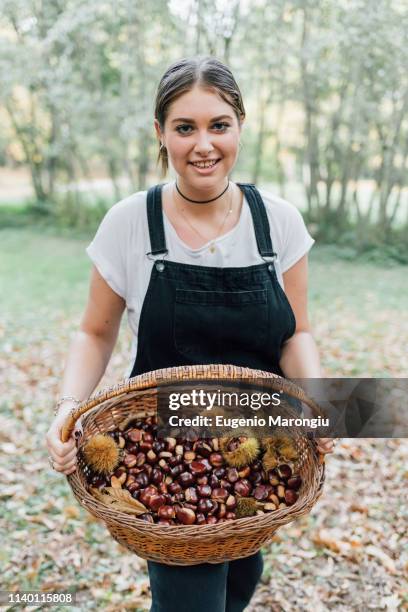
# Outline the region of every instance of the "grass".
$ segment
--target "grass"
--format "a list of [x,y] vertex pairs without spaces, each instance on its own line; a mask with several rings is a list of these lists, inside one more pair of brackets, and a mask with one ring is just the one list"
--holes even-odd
[[[92,239],[92,233],[77,236],[74,231],[64,231],[48,227],[33,226],[28,228],[10,228],[0,231],[0,268],[2,313],[20,321],[35,319],[36,323],[45,327],[52,311],[63,311],[67,317],[78,315],[86,301],[91,263],[85,252],[86,247]],[[312,314],[314,310],[327,309],[332,311],[340,306],[348,308],[358,313],[368,307],[373,310],[390,309],[401,312],[408,302],[408,285],[405,281],[407,267],[400,265],[381,265],[351,260],[341,260],[337,251],[325,246],[315,246],[310,252],[309,281],[309,307]]]

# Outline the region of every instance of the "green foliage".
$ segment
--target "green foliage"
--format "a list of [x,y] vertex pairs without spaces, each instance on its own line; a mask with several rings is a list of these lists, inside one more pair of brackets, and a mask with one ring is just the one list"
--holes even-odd
[[[320,239],[354,244],[361,253],[377,243],[371,227],[382,227],[391,258],[404,250],[403,243],[395,238],[394,229],[406,223],[408,139],[408,5],[398,0],[275,0],[180,3],[160,0],[140,4],[119,0],[113,4],[78,0],[35,3],[25,0],[15,3],[3,0],[0,42],[0,116],[6,120],[0,141],[0,163],[18,162],[24,164],[30,172],[35,197],[44,213],[58,218],[61,225],[85,227],[93,223],[103,208],[89,205],[77,188],[79,182],[92,177],[95,167],[110,179],[119,200],[124,178],[126,193],[144,189],[156,170],[157,144],[152,123],[156,85],[165,68],[177,58],[197,54],[212,54],[229,64],[243,93],[247,116],[242,137],[243,145],[235,171],[238,180],[274,182],[282,186],[298,177],[304,188],[310,219],[318,225]],[[371,219],[356,229],[344,220],[370,214]],[[363,180],[371,179],[368,198]],[[61,195],[60,185],[67,186],[66,196]]]

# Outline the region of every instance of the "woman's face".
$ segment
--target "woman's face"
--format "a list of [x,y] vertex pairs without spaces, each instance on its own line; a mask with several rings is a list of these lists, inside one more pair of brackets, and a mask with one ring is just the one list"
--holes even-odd
[[[195,86],[192,90],[182,95],[170,105],[163,132],[161,132],[157,120],[155,120],[156,131],[162,143],[167,148],[169,159],[177,174],[181,178],[183,183],[193,189],[210,191],[226,181],[224,177],[228,176],[236,161],[239,151],[239,144],[241,128],[233,108],[214,92]],[[206,162],[210,162],[210,167],[197,167],[196,162]]]

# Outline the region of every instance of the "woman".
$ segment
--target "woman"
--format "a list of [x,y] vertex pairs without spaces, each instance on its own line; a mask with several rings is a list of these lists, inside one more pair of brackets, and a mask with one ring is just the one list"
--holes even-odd
[[[308,234],[300,214],[294,206],[248,184],[234,184],[228,177],[237,159],[245,113],[240,91],[229,69],[215,58],[199,56],[180,60],[168,68],[158,86],[154,125],[160,143],[159,156],[165,174],[170,159],[177,176],[176,180],[135,194],[113,206],[106,215],[87,251],[94,264],[88,303],[77,335],[70,348],[56,416],[47,435],[47,445],[56,470],[68,475],[76,469],[74,438],[62,445],[59,430],[69,410],[92,393],[104,373],[116,341],[122,315],[126,306],[134,338],[131,365],[128,373],[132,376],[162,367],[199,363],[228,363],[271,371],[289,377],[317,377],[321,375],[318,352],[310,331],[307,313],[307,253],[314,241]],[[241,611],[248,604],[262,572],[262,555],[258,554],[228,563],[178,567],[148,562],[153,602],[151,611]],[[319,451],[332,452],[331,440],[319,440]]]

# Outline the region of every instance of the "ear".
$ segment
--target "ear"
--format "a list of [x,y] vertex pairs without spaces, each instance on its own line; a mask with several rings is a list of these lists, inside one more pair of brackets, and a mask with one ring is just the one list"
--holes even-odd
[[160,143],[162,140],[162,133],[160,127],[160,125],[157,119],[154,119],[154,127],[158,138]]

